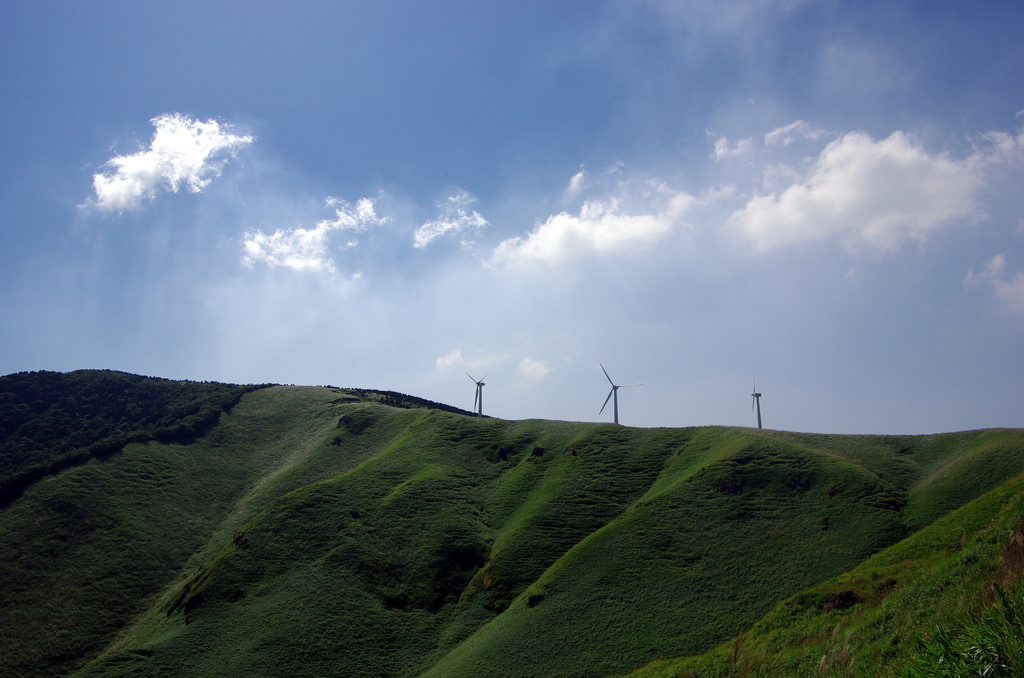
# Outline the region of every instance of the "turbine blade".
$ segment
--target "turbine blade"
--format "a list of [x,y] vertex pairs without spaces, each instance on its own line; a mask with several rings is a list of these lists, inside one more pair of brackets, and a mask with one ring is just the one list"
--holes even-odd
[[599,364],[610,384],[615,385],[614,383],[601,363],[599,361]]
[[607,405],[612,396],[615,391],[614,387],[609,393],[604,403],[599,411],[599,415],[604,412],[603,411],[603,410]]
[[751,408],[752,406],[752,412],[754,411],[755,403],[756,399],[757,398],[752,396],[752,403]]
[[477,380],[471,376],[468,372],[466,372],[467,376],[475,383],[478,383],[478,380]]
[[474,411],[477,409],[477,406],[481,395],[479,386],[476,388],[473,407]]
[[485,380],[490,373],[493,372],[493,368],[487,372],[483,378],[481,378],[481,382]]
[[620,385],[619,388],[637,386],[641,386],[646,385],[643,383],[633,383],[635,384],[630,384]]

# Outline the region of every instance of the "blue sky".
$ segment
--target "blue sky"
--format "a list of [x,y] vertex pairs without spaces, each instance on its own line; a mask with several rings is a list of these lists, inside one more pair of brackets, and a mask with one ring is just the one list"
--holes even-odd
[[335,385],[398,390],[470,409],[475,387],[465,373],[486,377],[485,411],[498,417],[597,420],[608,389],[599,361],[618,382],[645,384],[620,393],[620,421],[635,426],[754,425],[749,391],[756,377],[766,427],[836,433],[924,433],[1024,424],[1024,11],[1019,2],[941,3],[751,0],[747,2],[261,3],[7,2],[0,7],[0,202],[0,372],[107,368],[170,378]]

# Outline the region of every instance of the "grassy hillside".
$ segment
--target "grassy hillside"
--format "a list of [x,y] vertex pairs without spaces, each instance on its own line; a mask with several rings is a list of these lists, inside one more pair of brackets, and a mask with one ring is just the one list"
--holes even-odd
[[105,458],[117,453],[128,443],[152,440],[189,442],[215,425],[222,412],[230,410],[245,393],[262,387],[166,380],[103,370],[81,370],[65,374],[56,372],[24,372],[0,377],[0,506],[8,506],[30,485],[45,476],[96,458]]
[[[651,675],[676,675],[693,661],[668,659],[711,651],[700,670],[717,670],[715,647],[779,612],[826,607],[837,577],[854,575],[884,555],[902,563],[910,557],[886,548],[961,530],[965,544],[992,522],[978,517],[971,527],[940,527],[963,513],[955,510],[1024,472],[1024,431],[1008,430],[917,437],[821,436],[733,428],[631,429],[614,425],[481,419],[435,408],[402,395],[328,388],[275,387],[249,393],[205,435],[187,444],[146,441],[38,481],[0,514],[0,577],[12,584],[0,593],[0,676],[64,675],[80,666],[82,676],[619,676],[654,662]],[[795,595],[810,596],[798,607],[778,608]],[[925,570],[910,568],[892,592]]]
[[[743,634],[702,655],[659,661],[629,674],[630,678],[659,678],[731,676],[958,676],[962,675],[1019,676],[1024,672],[1024,478],[1020,476],[939,520],[842,575],[785,600]],[[957,654],[969,657],[987,653],[997,643],[976,629],[988,617],[993,617],[1016,650],[1014,670],[999,670],[997,661],[984,674],[956,666]]]
[[303,416],[313,402],[299,390],[273,389],[258,400],[223,416],[220,425],[208,436],[191,444],[130,444],[119,454],[91,461],[40,480],[0,514],[0,648],[0,674],[7,676],[63,675],[100,650],[144,606],[147,599],[161,590],[219,529],[226,529],[229,516],[242,521],[248,508],[237,503],[244,493],[260,498],[263,487],[273,495],[271,474],[286,464],[303,442]]

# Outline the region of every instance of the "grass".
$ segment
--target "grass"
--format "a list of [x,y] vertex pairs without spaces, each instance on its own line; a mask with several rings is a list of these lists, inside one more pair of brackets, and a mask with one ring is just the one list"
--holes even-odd
[[[148,443],[131,445],[106,461],[94,460],[37,482],[0,515],[0,579],[6,584],[0,588],[0,630],[4,660],[0,673],[6,676],[65,675],[89,656],[97,654],[191,559],[201,561],[214,543],[228,537],[233,525],[253,512],[249,502],[268,501],[286,486],[274,474],[296,454],[290,450],[312,418],[301,413],[317,400],[308,394],[274,389],[253,393],[208,436],[190,445]],[[328,430],[334,422],[324,421],[322,427]]]
[[165,380],[103,370],[81,370],[65,374],[54,372],[25,372],[0,377],[0,507],[9,506],[28,487],[40,479],[94,459],[106,459],[119,452],[129,443],[156,440],[163,442],[191,442],[214,426],[223,412],[229,411],[245,393],[265,387]]
[[[428,675],[584,676],[615,675],[657,657],[702,650],[748,626],[782,597],[852,567],[869,554],[873,544],[893,543],[900,533],[896,512],[842,496],[828,497],[828,489],[838,481],[863,482],[856,467],[834,467],[800,451],[734,431],[698,432],[665,468],[673,469],[679,478],[660,476],[652,491],[567,551],[504,613],[436,664]],[[824,510],[835,516],[830,527],[823,531],[820,518]],[[512,667],[503,659],[510,655],[520,658]],[[552,656],[552,647],[574,649]]]
[[[784,600],[740,637],[702,654],[656,662],[629,675],[634,678],[738,676],[737,666],[759,667],[755,675],[774,676],[844,675],[853,676],[984,675],[969,673],[928,673],[925,667],[935,668],[937,657],[955,647],[971,647],[962,640],[982,636],[977,628],[1009,609],[1019,610],[1024,557],[1024,476],[1019,476],[871,558],[850,571]],[[1008,628],[1019,638],[1024,636],[1019,614]],[[997,591],[1012,591],[1009,606]],[[836,648],[841,645],[844,661],[837,661]]]
[[37,482],[0,514],[0,608],[1,676],[246,676],[581,676],[642,675],[869,675],[874,655],[894,666],[910,661],[937,603],[950,620],[965,606],[952,598],[959,577],[975,590],[988,590],[1013,517],[1024,439],[1016,429],[916,437],[822,436],[733,428],[647,429],[536,420],[515,422],[465,416],[395,394],[327,388],[275,387],[247,394],[208,434],[189,444],[142,443]]
[[1024,676],[1024,587],[1017,586],[1009,592],[995,583],[992,588],[997,595],[996,601],[983,607],[976,616],[962,615],[952,625],[934,631],[929,639],[923,642],[914,660],[902,669],[900,675],[904,678],[938,678],[948,676],[970,676],[1017,677]]

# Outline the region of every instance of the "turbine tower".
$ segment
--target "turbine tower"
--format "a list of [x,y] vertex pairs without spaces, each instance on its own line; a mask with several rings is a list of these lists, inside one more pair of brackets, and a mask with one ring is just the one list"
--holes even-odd
[[756,391],[756,379],[753,383],[752,402],[752,410],[753,412],[756,405],[757,420],[757,426],[760,430],[762,428],[761,415],[759,401],[762,394]]
[[485,384],[483,380],[488,376],[490,372],[486,373],[483,379],[477,380],[466,372],[467,376],[476,384],[476,389],[473,407],[478,417],[483,417],[482,408],[482,389]]
[[610,399],[613,400],[614,423],[618,424],[618,417],[617,394],[618,389],[622,387],[639,386],[644,385],[639,383],[635,384],[617,385],[613,382],[605,369],[601,363],[598,363],[612,387],[599,413],[600,415]]

